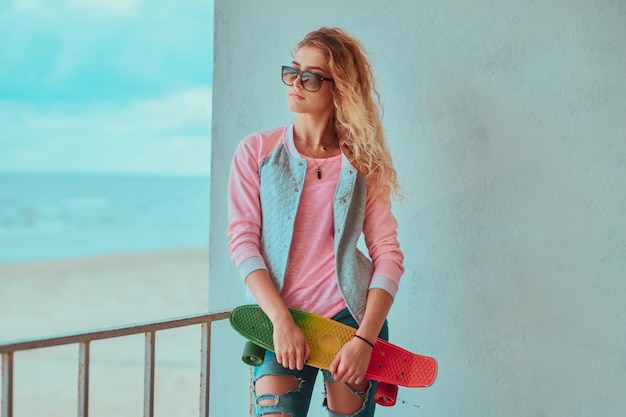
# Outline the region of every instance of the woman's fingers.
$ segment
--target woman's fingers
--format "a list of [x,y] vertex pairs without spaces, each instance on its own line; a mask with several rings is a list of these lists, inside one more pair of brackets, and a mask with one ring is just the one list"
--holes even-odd
[[277,361],[279,363],[286,368],[302,370],[311,352],[306,339],[300,329],[296,327],[296,328],[289,331],[275,331],[274,336],[275,340],[274,342]]
[[277,361],[282,365],[287,368],[294,370],[295,369],[302,370],[306,362],[307,357],[308,357],[305,353],[306,350],[302,347],[298,347],[293,349],[289,349],[280,354],[277,354]]
[[363,381],[371,356],[371,348],[350,342],[343,347],[338,353],[332,362],[330,368],[331,373],[334,379],[339,382],[344,382],[352,384],[359,384]]

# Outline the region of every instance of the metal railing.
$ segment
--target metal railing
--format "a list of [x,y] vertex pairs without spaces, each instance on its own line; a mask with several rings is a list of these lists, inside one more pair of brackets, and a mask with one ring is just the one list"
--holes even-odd
[[155,336],[157,331],[196,325],[201,325],[201,355],[199,416],[204,417],[209,417],[211,326],[213,322],[227,319],[230,315],[229,310],[211,313],[196,315],[162,321],[135,324],[107,329],[38,339],[9,342],[0,344],[0,353],[2,357],[2,376],[1,417],[13,417],[13,392],[14,352],[73,344],[79,344],[78,365],[78,417],[88,417],[89,411],[90,353],[90,345],[92,341],[115,338],[143,333],[145,337],[144,384],[143,417],[154,417],[155,355],[156,341]]

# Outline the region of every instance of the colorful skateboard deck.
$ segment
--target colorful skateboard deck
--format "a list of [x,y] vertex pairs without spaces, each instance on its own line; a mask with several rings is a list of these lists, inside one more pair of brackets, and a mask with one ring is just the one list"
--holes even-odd
[[[365,377],[371,380],[408,387],[426,387],[432,385],[436,377],[437,371],[437,363],[434,358],[415,354],[381,339],[377,339],[372,354],[370,363]],[[289,309],[295,322],[302,330],[311,349],[311,355],[307,361],[308,365],[328,370],[333,359],[342,346],[352,339],[356,333],[356,329],[338,322],[310,313],[294,309]],[[231,312],[230,319],[231,326],[246,339],[267,350],[274,351],[273,342],[273,324],[258,305],[245,305],[237,307]]]

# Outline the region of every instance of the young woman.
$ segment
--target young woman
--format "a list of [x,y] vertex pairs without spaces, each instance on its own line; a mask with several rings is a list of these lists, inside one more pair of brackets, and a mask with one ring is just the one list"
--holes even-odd
[[[229,248],[232,259],[247,287],[249,299],[258,303],[273,323],[275,354],[268,352],[262,366],[254,368],[253,393],[255,416],[306,417],[318,369],[305,365],[311,348],[289,314],[288,307],[305,310],[346,323],[358,329],[355,337],[337,353],[329,372],[323,370],[325,385],[325,404],[331,416],[373,416],[375,384],[364,378],[376,337],[387,338],[387,317],[403,271],[403,256],[397,240],[397,222],[391,211],[391,196],[398,193],[396,174],[387,148],[378,108],[379,103],[371,66],[361,44],[340,28],[322,28],[308,34],[296,47],[291,64],[282,67],[282,80],[287,86],[288,107],[297,115],[288,126],[250,135],[239,144],[233,159],[229,187]],[[368,249],[369,259],[356,248],[361,233]]]

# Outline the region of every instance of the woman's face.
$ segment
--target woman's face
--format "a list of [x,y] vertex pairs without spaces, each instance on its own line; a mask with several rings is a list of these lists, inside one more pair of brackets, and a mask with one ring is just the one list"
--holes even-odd
[[[332,81],[322,81],[320,90],[315,92],[307,91],[303,86],[301,77],[299,75],[291,86],[287,86],[287,96],[289,107],[292,111],[298,113],[318,114],[331,113],[333,106],[333,85]],[[291,66],[297,70],[302,71],[308,71],[326,78],[332,78],[324,55],[318,48],[305,46],[298,49],[292,62]]]

